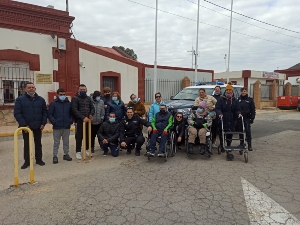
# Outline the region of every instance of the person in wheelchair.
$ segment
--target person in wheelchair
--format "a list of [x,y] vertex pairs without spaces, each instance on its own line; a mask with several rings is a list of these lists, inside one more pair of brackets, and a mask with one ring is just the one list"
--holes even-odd
[[165,146],[168,139],[168,132],[173,123],[173,118],[171,114],[167,109],[165,104],[161,104],[160,107],[160,112],[156,113],[151,123],[153,130],[153,132],[150,139],[150,147],[148,153],[147,151],[147,155],[153,157],[155,154],[156,142],[159,136],[161,138],[158,155],[160,157],[164,157],[165,155]]
[[174,120],[173,125],[170,129],[170,131],[174,131],[176,135],[177,139],[176,141],[177,145],[178,146],[179,146],[184,142],[185,128],[185,123],[183,117],[183,113],[181,112],[177,112],[174,117]]
[[102,123],[97,133],[98,139],[99,142],[101,147],[104,151],[103,156],[107,156],[108,152],[108,147],[109,147],[111,151],[111,155],[116,158],[119,154],[118,145],[119,129],[119,125],[120,125],[118,121],[116,121],[116,116],[114,112],[111,112],[109,115],[107,120]]
[[136,144],[135,155],[140,157],[140,153],[141,147],[144,144],[145,140],[142,132],[141,125],[148,127],[146,131],[151,132],[152,130],[151,124],[147,121],[143,119],[138,115],[134,114],[133,107],[127,107],[126,111],[126,115],[125,117],[120,124],[120,138],[121,148],[127,148],[127,154],[129,155],[135,146],[135,142]]
[[207,101],[201,101],[198,107],[194,106],[192,109],[192,113],[189,116],[187,121],[189,126],[188,129],[189,136],[188,137],[188,152],[190,154],[194,154],[193,147],[195,143],[195,140],[197,136],[198,135],[200,143],[200,154],[205,154],[206,148],[206,132],[208,131],[208,127],[210,127],[212,123],[212,117],[207,113],[206,106]]

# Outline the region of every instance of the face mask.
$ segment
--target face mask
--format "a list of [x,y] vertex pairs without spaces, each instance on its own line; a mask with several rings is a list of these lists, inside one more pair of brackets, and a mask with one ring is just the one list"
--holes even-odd
[[165,114],[165,110],[160,110],[161,115],[162,114]]
[[229,94],[226,94],[227,97],[231,98],[233,95],[233,93]]
[[210,112],[209,113],[210,117],[212,117],[212,118],[216,115],[214,111]]
[[100,97],[96,97],[96,101],[100,101]]
[[109,118],[110,123],[111,122],[115,122],[115,118]]
[[197,111],[198,113],[202,114],[203,113],[203,109],[198,108]]
[[134,98],[133,101],[135,104],[138,100],[138,98]]
[[110,94],[105,94],[105,95],[108,99],[110,96]]
[[114,101],[117,101],[118,100],[117,97],[112,97],[113,102]]
[[80,91],[80,96],[82,97],[86,97],[86,92],[84,91]]
[[66,99],[66,96],[59,96],[59,98],[62,102],[63,101]]

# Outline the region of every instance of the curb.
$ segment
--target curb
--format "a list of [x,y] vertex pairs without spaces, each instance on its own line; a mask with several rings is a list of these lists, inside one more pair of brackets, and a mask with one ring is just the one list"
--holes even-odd
[[[0,133],[0,137],[5,137],[14,136],[14,132],[10,132],[6,133]],[[49,129],[47,130],[43,130],[42,133],[53,133],[53,129]],[[75,128],[71,127],[73,128],[70,128],[71,131],[75,131]],[[18,136],[22,134],[21,130],[18,134]]]

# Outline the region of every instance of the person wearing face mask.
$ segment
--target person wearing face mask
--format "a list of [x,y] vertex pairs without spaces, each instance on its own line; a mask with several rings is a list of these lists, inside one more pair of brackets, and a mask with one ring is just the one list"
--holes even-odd
[[117,92],[113,92],[112,95],[111,102],[110,100],[107,104],[106,116],[108,117],[109,113],[114,112],[116,116],[116,118],[119,122],[124,118],[125,114],[125,107],[124,103],[121,99],[120,94]]
[[131,94],[130,97],[131,100],[130,101],[127,105],[127,107],[132,107],[134,112],[134,114],[136,114],[140,116],[140,117],[144,117],[144,116],[146,112],[144,104],[140,101],[140,97],[139,99],[135,94]]
[[[218,128],[218,126],[220,122],[219,123],[219,118],[217,118],[213,120],[211,131],[212,133],[212,147],[217,148],[216,142],[217,136],[218,133],[219,137],[219,139],[221,143],[222,135],[222,130],[221,132]],[[220,99],[221,95],[221,87],[219,86],[215,86],[213,95],[212,96],[218,101]]]
[[160,112],[156,113],[151,123],[153,131],[151,135],[150,142],[150,147],[147,153],[148,156],[153,157],[155,154],[156,144],[157,138],[161,136],[161,139],[159,147],[158,157],[165,157],[165,146],[168,139],[168,134],[169,130],[173,124],[173,117],[169,111],[168,112],[166,105],[161,103],[160,108]]
[[[35,155],[36,163],[40,165],[40,166],[44,166],[45,164],[42,160],[42,145],[41,143],[42,131],[47,122],[47,118],[48,114],[45,100],[40,96],[36,93],[36,88],[32,82],[27,82],[24,89],[26,93],[16,99],[14,109],[14,116],[20,127],[26,127],[31,129],[33,133],[34,137],[35,151]],[[29,156],[29,132],[22,131],[24,142],[24,159],[25,161],[21,168],[22,169],[26,169],[30,165]]]
[[[216,105],[216,109],[217,117],[222,118],[223,120],[223,127],[224,131],[235,131],[235,127],[236,125],[237,119],[242,117],[240,108],[239,104],[237,100],[233,95],[233,86],[229,84],[228,84],[225,89],[225,95],[221,96]],[[231,146],[232,138],[233,134],[227,134],[226,137],[226,142],[227,146]],[[222,138],[220,138],[220,141],[221,151],[224,152],[224,144]],[[219,129],[223,129],[220,126]]]
[[[88,122],[93,120],[93,118],[95,111],[94,105],[91,98],[87,95],[87,90],[86,85],[82,84],[80,84],[78,88],[78,90],[76,94],[72,99],[71,103],[72,113],[74,117],[75,121],[76,125],[77,124],[75,137],[76,143],[76,158],[80,160],[81,158],[82,160],[81,151],[83,135],[83,122],[85,122],[86,128],[86,149],[90,148],[89,147],[89,141]],[[88,157],[89,153],[88,150],[86,150],[86,154]]]
[[104,151],[103,156],[107,156],[109,149],[110,149],[112,157],[117,157],[119,154],[118,146],[119,130],[119,123],[116,119],[116,115],[113,112],[108,115],[108,119],[102,123],[99,129],[97,134],[99,143],[101,147]]
[[120,138],[121,148],[127,148],[127,154],[129,155],[134,148],[136,143],[135,154],[136,156],[140,156],[141,146],[144,144],[145,140],[142,132],[141,125],[147,127],[147,131],[151,133],[152,129],[151,124],[147,121],[141,118],[139,115],[135,114],[132,107],[127,107],[126,112],[126,116],[124,120],[120,123]]
[[192,109],[193,113],[190,114],[187,120],[189,126],[188,129],[189,134],[188,141],[188,148],[187,150],[189,154],[193,154],[194,153],[193,149],[194,143],[195,145],[195,140],[197,136],[199,137],[200,145],[200,153],[201,155],[205,154],[206,136],[207,128],[211,126],[212,122],[212,118],[206,108],[207,104],[208,103],[204,100],[205,101],[200,102],[197,108],[195,105]]
[[103,122],[105,114],[104,103],[102,99],[101,101],[101,95],[100,91],[94,91],[93,95],[92,96],[92,100],[94,104],[95,109],[95,113],[92,121],[91,128],[91,148],[92,146],[91,152],[94,153],[95,145],[95,138],[102,122]]
[[71,108],[71,103],[66,96],[66,92],[64,89],[60,88],[57,91],[57,97],[54,101],[50,103],[49,110],[49,119],[53,126],[53,137],[54,141],[53,150],[53,164],[57,164],[58,162],[58,158],[57,156],[60,143],[60,139],[62,139],[63,145],[63,149],[64,153],[63,160],[72,161],[72,159],[69,155],[69,144],[70,128],[73,121],[72,113]]

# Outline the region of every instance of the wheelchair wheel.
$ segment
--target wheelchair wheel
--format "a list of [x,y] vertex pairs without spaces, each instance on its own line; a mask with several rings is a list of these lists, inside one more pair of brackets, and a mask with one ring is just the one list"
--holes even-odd
[[165,149],[165,162],[167,162],[167,160],[170,150],[170,144],[169,146],[166,142]]
[[176,137],[174,130],[173,132],[172,130],[170,137],[170,149],[169,156],[173,157],[176,153],[176,142],[175,144],[176,140],[175,141]]
[[248,152],[244,152],[244,155],[245,163],[248,163]]

